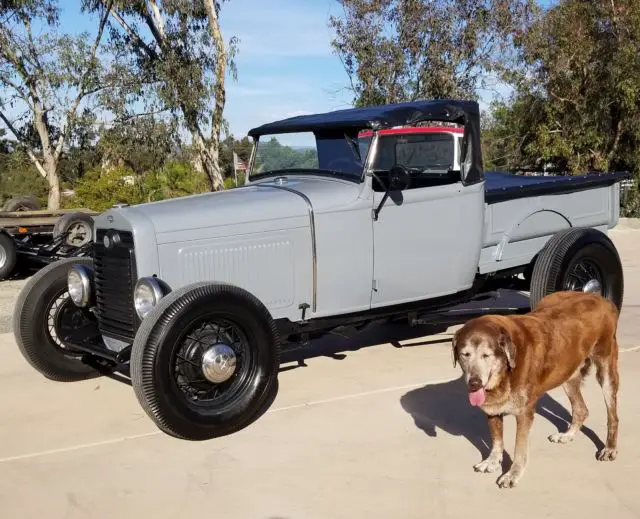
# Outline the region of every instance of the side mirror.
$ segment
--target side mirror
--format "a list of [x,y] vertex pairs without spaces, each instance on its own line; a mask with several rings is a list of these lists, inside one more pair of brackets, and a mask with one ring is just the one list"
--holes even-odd
[[374,220],[377,221],[382,207],[389,196],[390,193],[398,192],[406,189],[410,186],[411,178],[406,167],[399,165],[397,165],[390,169],[388,180],[389,181],[388,186],[380,203],[377,208],[375,208],[373,212]]
[[389,180],[389,191],[401,191],[406,189],[410,186],[411,180],[410,176],[406,168],[400,165],[397,165],[390,169]]

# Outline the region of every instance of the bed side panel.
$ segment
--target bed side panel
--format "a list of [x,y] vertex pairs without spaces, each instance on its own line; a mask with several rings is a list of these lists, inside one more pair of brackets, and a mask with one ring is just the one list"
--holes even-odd
[[615,196],[610,191],[618,186],[613,185],[556,195],[552,194],[504,201],[486,205],[486,214],[484,243],[479,262],[479,273],[486,273],[529,263],[552,235],[568,227],[594,227],[606,232],[615,218]]

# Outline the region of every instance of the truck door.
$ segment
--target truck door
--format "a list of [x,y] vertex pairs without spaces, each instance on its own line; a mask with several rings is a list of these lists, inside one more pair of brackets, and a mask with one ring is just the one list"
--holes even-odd
[[[409,302],[452,294],[470,288],[476,274],[483,237],[484,221],[484,182],[464,186],[460,179],[458,162],[456,155],[456,132],[443,132],[441,127],[439,133],[422,128],[422,133],[396,133],[392,130],[380,135],[373,170],[384,183],[381,173],[398,163],[408,169],[412,177],[410,187],[388,197],[373,224],[374,250],[374,265],[371,306],[375,307]],[[384,196],[384,188],[372,177],[374,208],[378,207]]]

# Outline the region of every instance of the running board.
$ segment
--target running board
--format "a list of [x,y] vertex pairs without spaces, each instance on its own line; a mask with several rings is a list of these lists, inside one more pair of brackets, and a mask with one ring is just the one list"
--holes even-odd
[[530,311],[530,307],[505,307],[501,308],[491,307],[484,307],[482,308],[460,309],[441,312],[437,312],[426,314],[419,316],[416,314],[409,314],[409,324],[412,326],[435,324],[450,321],[456,322],[461,319],[469,319],[480,316],[490,314],[508,315],[519,314],[524,314]]

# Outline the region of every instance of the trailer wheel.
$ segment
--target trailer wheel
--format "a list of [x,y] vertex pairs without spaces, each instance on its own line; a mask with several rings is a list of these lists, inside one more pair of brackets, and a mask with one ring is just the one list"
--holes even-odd
[[68,232],[66,239],[66,243],[71,246],[80,247],[89,243],[93,240],[94,225],[94,221],[91,215],[80,212],[75,212],[66,214],[60,217],[56,222],[53,229],[53,237],[54,239]]
[[74,305],[67,291],[67,274],[73,263],[92,264],[92,258],[65,258],[48,265],[35,274],[24,287],[17,301],[13,318],[13,331],[19,349],[29,364],[48,379],[68,382],[92,378],[100,374],[94,368],[83,362],[83,353],[70,351],[61,341],[61,337],[78,328],[95,322],[89,312]]
[[222,284],[198,283],[173,292],[163,298],[158,305],[143,321],[133,345],[130,365],[132,384],[141,405],[160,430],[174,437],[190,440],[204,440],[229,434],[245,427],[257,419],[271,403],[276,392],[279,363],[279,336],[268,310],[253,296],[240,288]]
[[36,197],[32,196],[20,196],[9,199],[4,205],[3,210],[8,212],[25,211],[32,211],[39,210],[41,207],[40,201]]
[[620,310],[623,302],[624,286],[622,265],[617,251],[611,240],[601,231],[591,228],[570,228],[554,235],[540,252],[534,265],[531,282],[530,303],[532,309],[545,296],[555,291],[569,290],[600,293],[603,297],[610,299]]
[[17,251],[15,243],[12,237],[4,232],[0,232],[0,279],[7,279],[13,272],[17,263]]

